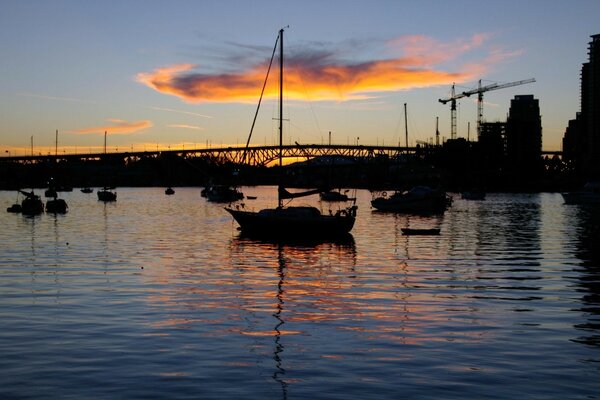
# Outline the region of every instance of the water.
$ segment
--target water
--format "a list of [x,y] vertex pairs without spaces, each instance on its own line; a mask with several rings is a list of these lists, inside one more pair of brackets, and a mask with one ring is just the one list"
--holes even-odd
[[[600,300],[599,211],[564,204],[559,194],[520,195],[492,194],[483,203],[456,199],[452,208],[442,216],[421,217],[372,212],[369,192],[358,191],[358,217],[351,239],[339,243],[275,244],[239,238],[235,223],[220,205],[205,202],[198,188],[177,188],[175,196],[164,196],[164,188],[124,189],[118,189],[118,203],[104,204],[78,191],[60,194],[71,206],[68,215],[28,217],[0,212],[0,398],[116,399],[120,398],[269,399],[325,398],[330,399],[455,399],[474,398],[583,399],[600,397]],[[249,208],[273,205],[274,188],[248,187],[243,192],[259,197],[245,202]],[[441,228],[441,236],[402,236],[402,227]],[[0,192],[1,205],[7,207],[15,201],[15,192]]]

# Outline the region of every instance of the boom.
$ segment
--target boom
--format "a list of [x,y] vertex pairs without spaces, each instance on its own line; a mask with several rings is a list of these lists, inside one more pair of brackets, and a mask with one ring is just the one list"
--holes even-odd
[[477,106],[478,104],[477,119],[477,132],[479,137],[481,130],[481,125],[483,117],[483,93],[489,91],[501,89],[520,85],[535,82],[534,77],[529,79],[523,80],[501,84],[496,83],[484,86],[481,86],[481,80],[479,80],[477,88],[457,94],[455,92],[455,84],[452,85],[452,89],[451,96],[446,99],[439,99],[438,101],[443,104],[451,103],[451,138],[456,139],[456,100],[463,97],[468,97],[474,94],[478,94],[478,99]]

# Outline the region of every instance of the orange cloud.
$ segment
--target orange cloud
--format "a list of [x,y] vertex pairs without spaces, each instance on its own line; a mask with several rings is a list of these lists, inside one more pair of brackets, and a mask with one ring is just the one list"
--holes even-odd
[[[459,71],[449,72],[438,66],[471,51],[482,48],[489,36],[485,34],[477,34],[467,39],[460,39],[446,44],[425,36],[406,36],[388,42],[388,48],[396,54],[401,52],[401,56],[356,62],[341,61],[335,51],[309,49],[286,57],[285,74],[285,92],[288,99],[304,99],[309,95],[312,100],[329,100],[340,101],[370,98],[375,93],[387,92],[434,86],[475,79],[481,72],[486,70],[490,62],[497,62],[499,53],[481,57],[481,62],[464,63]],[[137,81],[162,93],[173,95],[190,102],[253,102],[257,100],[264,78],[267,63],[263,61],[236,72],[218,73],[213,74],[197,72],[197,66],[190,64],[173,65],[137,75]],[[265,97],[277,97],[277,79],[271,79],[265,91]]]
[[134,122],[130,122],[118,119],[109,119],[108,121],[112,123],[111,125],[100,126],[96,127],[86,128],[75,131],[75,133],[80,134],[91,134],[108,132],[110,134],[127,134],[134,133],[153,126],[153,124],[151,121],[145,120]]

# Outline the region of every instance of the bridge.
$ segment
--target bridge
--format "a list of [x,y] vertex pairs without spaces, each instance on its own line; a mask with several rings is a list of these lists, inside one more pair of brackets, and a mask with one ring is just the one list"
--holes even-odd
[[[131,152],[89,153],[56,154],[0,157],[0,162],[32,163],[66,161],[89,161],[107,159],[113,159],[134,160],[144,158],[155,158],[165,156],[175,156],[189,159],[202,157],[210,159],[220,163],[246,164],[256,166],[267,166],[279,158],[279,146],[259,146],[249,147],[226,147],[191,149],[175,149],[151,151]],[[332,156],[352,158],[374,158],[383,156],[392,157],[408,153],[413,154],[421,148],[412,147],[350,145],[296,145],[283,145],[282,154],[284,159],[309,159],[324,156]]]
[[[177,156],[185,159],[206,158],[219,164],[224,163],[245,164],[255,166],[267,166],[277,160],[279,156],[279,146],[256,146],[250,147],[241,146],[237,147],[223,147],[211,148],[163,150],[134,152],[86,153],[56,154],[21,156],[10,156],[0,157],[0,163],[13,162],[32,164],[44,162],[75,161],[90,161],[107,159],[116,160],[120,159],[124,161],[131,160],[135,161],[144,158],[156,158],[166,156]],[[294,144],[296,145],[283,145],[282,150],[283,158],[289,160],[304,160],[319,157],[335,157],[367,160],[382,158],[394,158],[401,155],[426,153],[437,148],[430,146],[405,147],[389,146],[352,145]],[[562,152],[552,151],[543,151],[541,156],[561,156]]]

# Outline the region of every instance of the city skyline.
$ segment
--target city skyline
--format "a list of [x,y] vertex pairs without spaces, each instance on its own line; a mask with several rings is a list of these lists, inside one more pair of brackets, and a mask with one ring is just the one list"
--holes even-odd
[[[524,10],[521,3],[484,4],[469,1],[447,4],[433,1],[414,3],[384,1],[283,2],[147,2],[4,1],[0,23],[1,70],[0,87],[0,143],[3,155],[30,152],[30,138],[35,137],[35,153],[55,152],[55,132],[59,130],[59,152],[99,151],[103,148],[104,132],[109,132],[109,151],[212,146],[245,144],[278,30],[286,25],[286,68],[285,143],[326,143],[331,131],[334,144],[405,145],[403,103],[408,105],[409,145],[433,140],[438,116],[441,137],[450,138],[450,108],[437,100],[448,97],[454,81],[458,92],[475,88],[479,79],[485,83],[505,83],[534,77],[537,82],[484,94],[484,121],[505,121],[513,96],[533,94],[539,100],[542,117],[543,150],[559,150],[568,121],[580,110],[580,65],[586,61],[590,36],[598,33],[595,17],[600,13],[600,3],[582,0],[569,3],[533,1]],[[270,80],[251,144],[273,144],[277,140],[275,79]],[[476,138],[476,98],[462,98],[458,110],[458,137]]]

